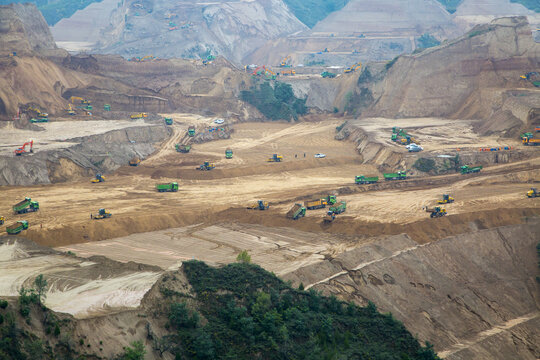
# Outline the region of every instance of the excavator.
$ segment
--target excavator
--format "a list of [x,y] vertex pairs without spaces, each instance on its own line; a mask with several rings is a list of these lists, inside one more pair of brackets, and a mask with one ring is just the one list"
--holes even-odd
[[281,75],[288,76],[294,76],[296,74],[295,70],[291,69],[290,70],[286,70],[282,72],[281,71]]
[[68,103],[68,107],[67,111],[70,116],[72,116],[76,115],[76,113],[73,109],[73,106],[72,108],[71,104]]
[[[16,156],[20,156],[26,153],[33,153],[33,140],[24,143],[21,147],[17,148],[14,152]],[[26,150],[26,146],[28,145],[29,146],[29,150]]]
[[344,70],[344,73],[350,73],[356,71],[357,69],[361,69],[362,65],[362,63],[361,62],[357,62],[357,63],[348,68]]
[[74,104],[74,100],[77,100],[81,103],[79,104],[83,104],[87,105],[91,104],[91,101],[85,99],[81,97],[73,96],[70,97],[70,101],[73,105]]
[[287,55],[281,62],[279,66],[282,67],[291,67],[291,63],[290,65],[289,61],[291,59],[290,55]]
[[47,118],[48,118],[48,114],[43,112],[41,112],[41,110],[35,107],[30,106],[29,105],[27,109],[30,111],[33,111],[37,113],[38,117]]
[[442,200],[438,200],[438,204],[454,203],[454,198],[448,194],[443,194],[443,198]]
[[540,197],[540,192],[538,192],[536,188],[531,188],[527,193],[527,197],[529,198],[533,198]]
[[5,222],[5,217],[4,216],[0,216],[0,225],[3,225]]
[[99,173],[98,172],[95,176],[95,178],[91,180],[91,183],[96,183],[105,182],[106,178]]

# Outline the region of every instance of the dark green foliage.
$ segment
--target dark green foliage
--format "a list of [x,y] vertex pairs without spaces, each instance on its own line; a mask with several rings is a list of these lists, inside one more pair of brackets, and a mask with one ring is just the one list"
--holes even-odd
[[388,70],[393,66],[399,57],[400,56],[396,56],[395,58],[389,61],[385,64],[385,69]]
[[336,107],[333,108],[333,113],[338,113],[339,111],[340,110]]
[[420,48],[428,48],[440,45],[440,41],[435,38],[435,37],[427,33],[422,34],[417,40],[418,46]]
[[197,261],[187,261],[182,267],[196,295],[197,309],[205,320],[205,325],[188,320],[196,313],[189,310],[185,304],[172,304],[169,318],[180,319],[174,321],[176,334],[161,339],[169,343],[171,352],[179,359],[378,359],[382,360],[421,359],[438,359],[430,347],[422,347],[407,331],[403,325],[391,316],[378,313],[376,307],[372,304],[365,308],[341,301],[334,297],[326,297],[313,290],[307,291],[293,289],[274,275],[255,265],[244,263],[236,263],[215,269]]
[[537,0],[509,0],[514,3],[519,3],[526,7],[527,8],[534,11],[538,13],[540,13],[540,2]]
[[131,347],[125,347],[124,349],[125,353],[119,358],[122,360],[144,360],[144,356],[146,353],[145,347],[144,347],[143,343],[139,341],[134,341],[136,342],[130,343]]
[[354,91],[355,92],[350,92],[346,94],[345,99],[344,112],[351,114],[356,114],[357,110],[361,108],[365,107],[371,104],[373,100],[372,93],[370,89],[364,87],[360,88],[360,92]]
[[276,81],[273,88],[268,82],[263,82],[258,87],[256,86],[248,90],[241,91],[241,99],[256,107],[263,115],[272,120],[279,120],[281,119],[290,121],[292,117],[295,121],[299,115],[307,114],[307,108],[305,104],[306,99],[300,99],[295,96],[290,84]]
[[438,0],[446,9],[450,14],[454,13],[463,0]]
[[47,282],[43,275],[44,274],[39,274],[34,281],[34,283],[36,290],[38,298],[38,301],[41,305],[43,299],[46,297]]
[[435,162],[433,159],[425,158],[419,158],[413,165],[413,167],[420,171],[425,172],[429,172],[435,169]]
[[8,302],[5,300],[0,300],[0,308],[2,309],[6,309],[8,305]]
[[0,0],[0,5],[5,5],[11,3],[25,3],[27,2],[34,3],[42,13],[45,19],[50,26],[55,24],[62,19],[70,17],[78,10],[86,8],[89,5],[95,2],[101,2],[101,0],[63,0],[59,1],[39,0]]
[[306,25],[311,28],[319,21],[325,18],[330,13],[342,9],[347,4],[349,0],[284,0],[284,1],[296,17]]

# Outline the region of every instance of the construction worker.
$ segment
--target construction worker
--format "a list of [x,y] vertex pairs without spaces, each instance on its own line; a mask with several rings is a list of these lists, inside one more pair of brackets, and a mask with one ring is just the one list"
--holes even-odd
[[306,153],[304,151],[304,159],[306,157]]
[[297,158],[297,154],[295,154],[295,158]]

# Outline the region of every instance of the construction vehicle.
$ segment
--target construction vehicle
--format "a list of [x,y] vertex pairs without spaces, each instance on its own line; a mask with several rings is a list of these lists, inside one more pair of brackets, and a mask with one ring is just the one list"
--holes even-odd
[[145,113],[136,113],[138,114],[134,114],[129,117],[132,119],[137,119],[146,118],[147,116],[147,114]]
[[0,225],[3,225],[5,222],[5,217],[4,216],[0,216]]
[[324,78],[335,78],[336,76],[336,74],[331,72],[325,71],[320,75]]
[[335,195],[329,195],[324,198],[325,202],[326,200],[327,205],[334,205],[337,201],[337,199]]
[[267,162],[279,162],[283,161],[283,156],[277,154],[273,154],[272,157],[267,159]]
[[206,59],[203,60],[203,65],[208,65],[212,63],[215,59],[215,56],[211,55],[208,55]]
[[358,62],[356,63],[350,67],[344,70],[344,73],[350,73],[356,71],[357,69],[361,69],[362,65],[362,63],[360,62]]
[[297,203],[287,212],[286,217],[291,219],[296,220],[300,218],[305,216],[306,212],[306,208],[300,204]]
[[396,173],[383,173],[384,179],[387,180],[403,180],[407,178],[406,171],[399,171]]
[[10,235],[14,235],[18,234],[22,231],[28,229],[28,221],[24,220],[20,220],[22,221],[17,221],[17,222],[11,225],[6,227],[6,232]]
[[331,211],[335,214],[340,214],[346,211],[346,201],[341,201],[341,202],[332,207],[329,208],[329,211]]
[[195,132],[196,130],[195,126],[189,126],[188,129],[188,136],[191,137],[195,136]]
[[540,192],[538,192],[536,188],[531,188],[527,193],[527,197],[529,198],[533,198],[540,197]]
[[364,184],[372,184],[378,182],[379,178],[377,176],[371,177],[367,177],[363,175],[361,175],[355,177],[355,184],[359,184],[357,185]]
[[304,202],[304,206],[308,209],[311,210],[317,209],[324,208],[326,207],[327,203],[325,199],[315,199],[313,200],[309,200]]
[[91,183],[96,183],[105,182],[106,178],[99,173],[98,172],[95,176],[95,178],[91,180]]
[[524,145],[529,146],[536,146],[540,145],[540,138],[523,138],[522,141]]
[[81,97],[73,96],[70,97],[70,102],[74,104],[75,102],[73,101],[77,100],[80,104],[87,104],[87,105],[91,104],[91,101],[85,99]]
[[166,183],[156,184],[155,186],[157,191],[160,192],[177,192],[179,188],[178,183],[176,182],[172,182],[170,183]]
[[99,209],[99,210],[97,215],[91,214],[91,219],[102,219],[109,218],[113,215],[108,211],[107,211],[103,208]]
[[473,166],[465,165],[460,167],[461,174],[463,174],[476,173],[481,171],[483,167],[481,166]]
[[175,147],[176,151],[182,153],[189,153],[190,149],[191,149],[191,145],[186,145],[176,144]]
[[76,112],[74,111],[72,106],[70,105],[72,104],[68,104],[68,110],[67,108],[68,115],[72,116],[76,115]]
[[447,215],[447,213],[446,209],[439,207],[430,208],[426,206],[426,207],[422,208],[427,212],[430,213],[430,217],[433,218],[442,217],[446,215]]
[[281,62],[279,66],[282,67],[291,67],[290,60],[291,59],[290,55],[289,55],[285,57]]
[[323,222],[328,223],[333,222],[335,220],[336,216],[334,212],[329,210],[326,214],[323,219]]
[[168,125],[172,125],[173,123],[173,119],[171,118],[167,118],[166,116],[165,120],[165,124]]
[[210,161],[206,161],[198,167],[195,169],[203,171],[209,171],[214,169],[215,168],[215,164],[213,163],[208,162]]
[[111,111],[111,105],[109,104],[104,104],[104,111]]
[[443,196],[442,200],[440,200],[436,201],[440,204],[453,203],[455,201],[453,197],[448,194],[443,194]]
[[233,153],[232,149],[228,148],[225,151],[225,158],[228,159],[232,159],[233,157]]
[[520,135],[520,139],[522,140],[526,138],[530,139],[534,137],[534,134],[531,132],[525,132],[527,133],[523,133]]
[[[14,151],[14,152],[16,156],[20,156],[26,153],[33,153],[33,140],[26,142],[20,147],[15,150]],[[29,146],[29,150],[26,150],[26,146],[28,145]]]
[[35,212],[39,210],[39,203],[36,201],[30,200],[32,199],[28,197],[24,197],[26,198],[22,201],[16,204],[12,207],[15,214],[22,214],[31,212]]
[[30,121],[32,123],[45,123],[49,122],[49,119],[47,118],[31,118]]
[[140,164],[141,160],[139,157],[135,157],[133,158],[129,161],[129,165],[132,166],[138,166]]
[[38,114],[37,115],[38,117],[47,118],[48,118],[48,114],[43,112],[39,109],[35,107],[30,106],[27,108],[29,111],[33,111]]
[[540,132],[540,126],[536,126],[535,128],[535,132],[538,132],[536,133]]
[[285,70],[281,72],[281,75],[286,76],[294,76],[296,74],[295,70],[291,69],[289,70]]
[[254,209],[262,210],[266,210],[269,208],[269,204],[267,201],[259,200],[255,203],[253,203],[247,206],[247,209],[249,209],[256,210]]

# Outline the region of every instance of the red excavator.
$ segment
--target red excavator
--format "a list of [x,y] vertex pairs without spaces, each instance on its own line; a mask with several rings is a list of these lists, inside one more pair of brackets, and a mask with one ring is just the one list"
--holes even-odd
[[[24,143],[22,147],[17,148],[14,152],[16,156],[21,156],[22,154],[29,153],[33,153],[33,140],[30,141],[25,143]],[[29,150],[27,152],[26,148],[27,144],[29,146]]]

